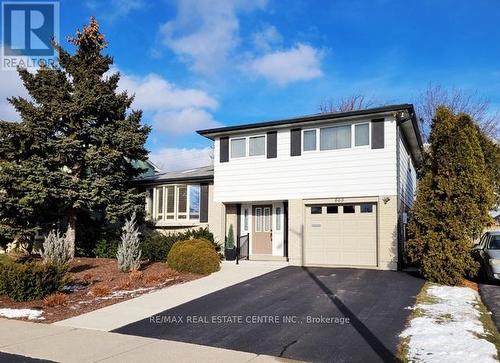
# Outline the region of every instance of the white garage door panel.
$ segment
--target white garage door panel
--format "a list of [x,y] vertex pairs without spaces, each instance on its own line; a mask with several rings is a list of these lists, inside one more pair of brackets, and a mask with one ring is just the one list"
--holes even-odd
[[326,214],[327,209],[326,206],[322,206],[322,214],[311,214],[311,210],[310,206],[306,206],[306,230],[304,254],[305,265],[337,265],[360,266],[377,266],[376,221],[376,204],[372,203],[367,203],[372,205],[372,213],[361,213],[361,204],[355,204],[355,213],[343,213],[342,205],[338,205],[338,213]]

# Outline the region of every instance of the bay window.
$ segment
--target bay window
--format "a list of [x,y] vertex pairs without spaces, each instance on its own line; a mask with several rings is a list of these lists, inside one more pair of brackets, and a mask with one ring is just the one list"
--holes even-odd
[[189,198],[190,202],[189,207],[189,219],[199,219],[200,213],[200,189],[199,185],[191,185],[189,189]]
[[174,221],[199,220],[200,216],[200,185],[171,185],[155,187],[153,191],[153,203],[154,207],[153,214],[153,218],[157,221]]

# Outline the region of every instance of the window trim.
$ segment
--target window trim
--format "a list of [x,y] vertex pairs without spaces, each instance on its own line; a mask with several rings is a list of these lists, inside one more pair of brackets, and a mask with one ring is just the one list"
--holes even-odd
[[[351,134],[352,138],[352,147],[355,148],[369,148],[371,145],[371,123],[369,122],[359,122],[357,123],[353,123],[352,125],[352,129],[353,129]],[[358,126],[359,125],[368,125],[368,143],[364,145],[356,145],[356,126]]]

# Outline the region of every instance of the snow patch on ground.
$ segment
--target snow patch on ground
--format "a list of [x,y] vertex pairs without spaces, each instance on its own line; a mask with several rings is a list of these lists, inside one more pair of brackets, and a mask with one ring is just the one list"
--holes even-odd
[[62,291],[67,292],[74,292],[86,289],[87,287],[86,285],[78,284],[68,284],[70,285],[65,285],[62,289]]
[[91,300],[77,302],[80,304],[88,304],[93,303],[97,301],[104,300],[117,299],[121,299],[127,297],[134,297],[143,293],[151,291],[157,289],[157,287],[150,287],[146,288],[140,288],[132,290],[119,290],[113,291],[110,295],[101,297],[97,297]]
[[43,320],[46,319],[40,316],[43,314],[43,310],[25,309],[17,309],[5,308],[1,308],[0,311],[0,316],[8,318],[23,318],[27,317],[30,320]]
[[472,289],[465,287],[433,286],[428,288],[427,292],[430,298],[437,302],[418,304],[413,309],[419,309],[424,315],[411,320],[410,325],[400,336],[410,338],[408,357],[410,361],[445,363],[467,362],[482,363],[496,362],[496,348],[493,344],[478,336],[486,333],[479,319],[480,315],[477,303],[480,299],[478,293]]

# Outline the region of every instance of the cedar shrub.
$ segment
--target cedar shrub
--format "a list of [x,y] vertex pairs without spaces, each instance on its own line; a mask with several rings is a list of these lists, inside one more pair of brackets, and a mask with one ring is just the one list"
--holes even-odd
[[409,231],[408,252],[410,259],[418,264],[424,277],[434,282],[452,285],[459,284],[465,275],[474,275],[479,268],[469,252],[473,244],[473,239],[479,235],[489,220],[488,211],[493,204],[494,198],[490,179],[487,172],[477,129],[472,119],[466,114],[455,114],[446,107],[439,107],[432,125],[429,148],[425,155],[415,204],[412,210]]

